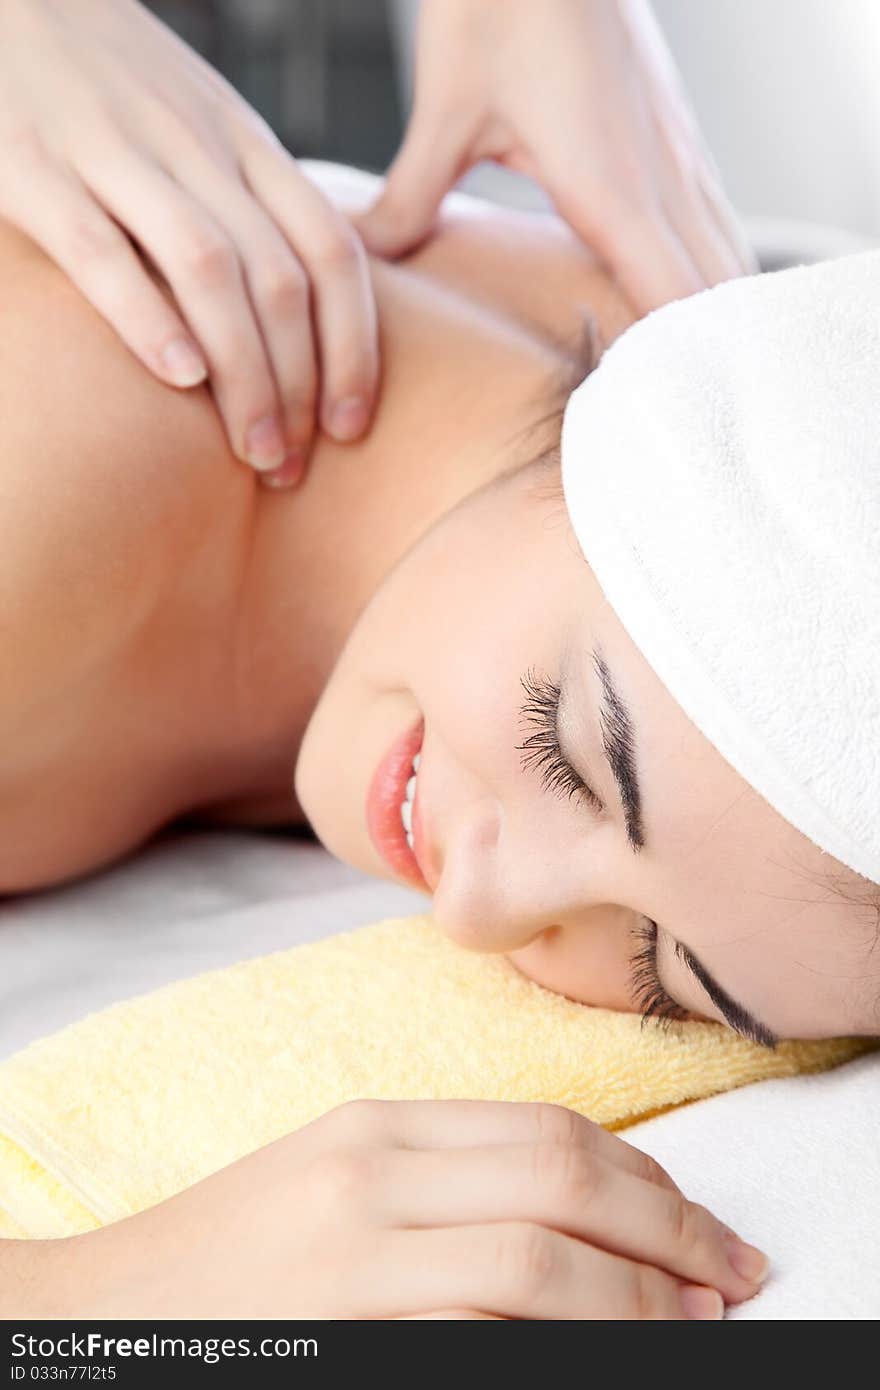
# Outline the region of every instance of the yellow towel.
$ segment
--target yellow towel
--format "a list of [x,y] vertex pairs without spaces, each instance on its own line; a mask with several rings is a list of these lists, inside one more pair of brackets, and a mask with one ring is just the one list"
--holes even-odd
[[144,1209],[349,1099],[358,1097],[541,1100],[559,1102],[617,1129],[664,1109],[758,1080],[829,1068],[868,1049],[866,1040],[783,1043],[774,1053],[755,1047],[715,1024],[681,1023],[668,1032],[628,1015],[580,1006],[527,980],[503,957],[472,954],[450,944],[430,917],[395,919],[195,977],[113,1006],[32,1044],[0,1066],[0,1236],[48,1237],[89,1230]]

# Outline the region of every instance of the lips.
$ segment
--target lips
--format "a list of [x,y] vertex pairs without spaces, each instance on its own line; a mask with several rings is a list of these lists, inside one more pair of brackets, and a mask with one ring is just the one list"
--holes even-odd
[[412,815],[412,826],[414,855],[427,889],[432,895],[436,892],[440,877],[440,869],[436,861],[432,845],[425,831],[423,817],[424,804],[419,794],[419,787],[417,783]]
[[[383,861],[396,877],[424,892],[431,892],[417,857],[408,845],[399,809],[406,796],[406,784],[412,773],[412,760],[421,749],[425,723],[420,719],[418,724],[395,740],[375,770],[366,796],[366,824],[373,844]],[[419,811],[420,790],[417,782],[413,813],[413,837],[416,851],[420,851],[422,838]]]

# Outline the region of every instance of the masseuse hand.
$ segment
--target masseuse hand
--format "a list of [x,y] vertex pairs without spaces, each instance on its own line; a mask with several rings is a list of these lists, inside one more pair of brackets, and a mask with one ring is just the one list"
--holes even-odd
[[[652,1319],[719,1318],[723,1300],[737,1303],[756,1292],[754,1262],[762,1259],[751,1247],[743,1248],[707,1210],[686,1200],[665,1173],[641,1153],[570,1110],[551,1105],[457,1101],[361,1101],[342,1106],[132,1218],[69,1240],[60,1267],[68,1294],[54,1305],[55,1317],[324,1318],[496,1317],[536,1319]],[[35,1285],[52,1304],[43,1279]]]
[[[377,386],[378,362],[375,308],[362,245],[350,225],[302,173],[264,122],[217,73],[133,0],[0,0],[0,214],[39,242],[156,377],[174,386],[189,387],[209,378],[235,454],[262,471],[289,460],[275,482],[289,481],[304,464],[319,417],[324,429],[342,441],[360,436],[367,426]],[[147,273],[129,237],[163,275],[174,296],[171,304]]]
[[683,92],[671,57],[645,0],[422,0],[416,55],[414,106],[406,137],[378,201],[357,223],[370,251],[392,257],[414,246],[429,230],[443,195],[474,163],[488,158],[527,174],[541,184],[577,234],[603,259],[640,312],[755,268]]

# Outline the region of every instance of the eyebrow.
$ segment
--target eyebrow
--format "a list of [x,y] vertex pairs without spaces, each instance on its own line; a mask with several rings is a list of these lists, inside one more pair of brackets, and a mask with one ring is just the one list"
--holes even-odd
[[733,1030],[748,1040],[767,1048],[773,1049],[779,1044],[779,1038],[765,1025],[760,1022],[743,1006],[736,1001],[720,986],[707,969],[687,946],[676,940],[674,944],[674,953],[685,965]]
[[641,808],[641,792],[635,755],[635,738],[634,725],[628,708],[614,685],[610,671],[599,648],[594,647],[591,655],[601,682],[602,692],[599,714],[604,754],[616,782],[623,812],[628,842],[635,855],[646,845]]

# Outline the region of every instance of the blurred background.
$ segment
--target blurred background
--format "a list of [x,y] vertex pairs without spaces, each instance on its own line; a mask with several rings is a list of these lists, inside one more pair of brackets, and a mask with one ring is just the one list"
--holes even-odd
[[404,114],[397,71],[396,27],[387,0],[155,0],[147,5],[210,61],[264,117],[294,154],[335,160],[378,171],[385,169],[400,140]]
[[[837,228],[880,241],[880,2],[869,0],[653,0],[655,9],[735,206],[742,214],[775,222],[794,219]],[[412,42],[419,0],[157,0],[149,5],[219,69],[267,119],[295,155],[339,160],[377,171],[386,168],[400,140],[411,92]],[[524,180],[480,168],[465,183],[470,188],[523,206],[542,202]]]

